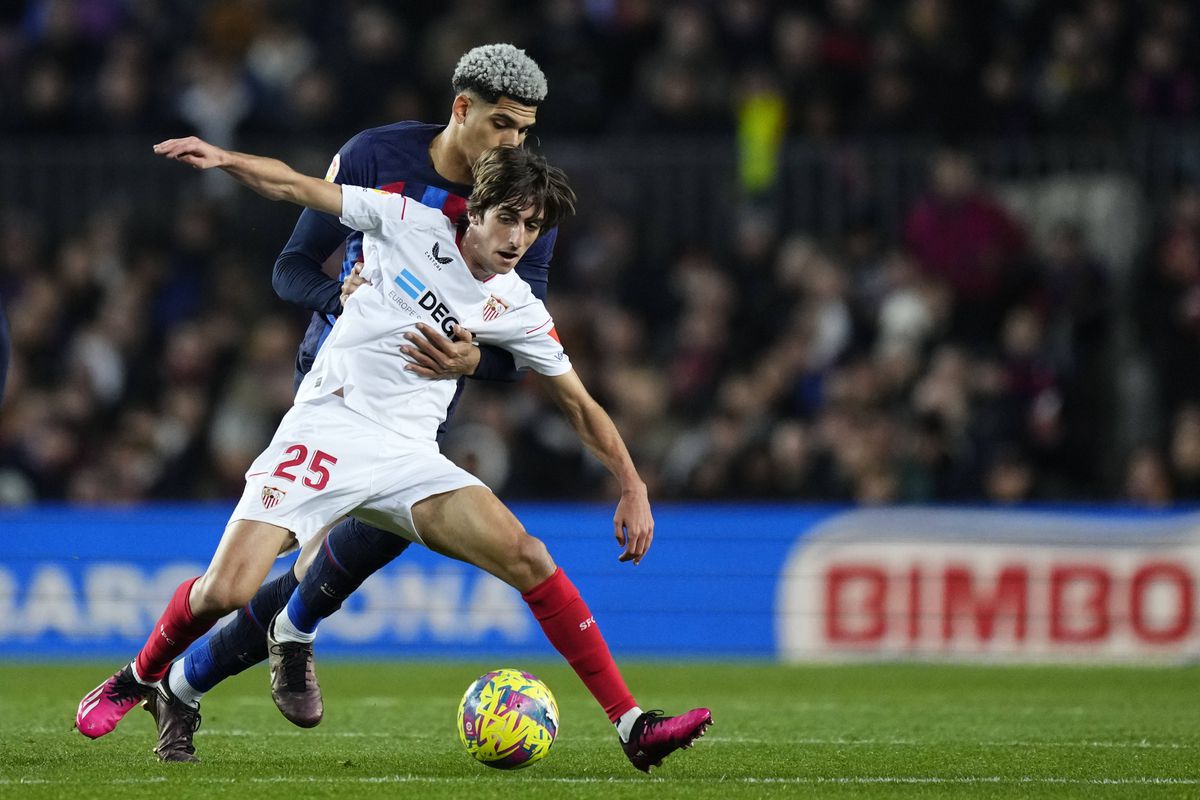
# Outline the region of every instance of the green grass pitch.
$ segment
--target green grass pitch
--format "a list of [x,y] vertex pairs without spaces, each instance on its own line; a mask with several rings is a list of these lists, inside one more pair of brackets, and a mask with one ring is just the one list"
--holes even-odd
[[[629,767],[605,718],[568,668],[558,663],[489,664],[328,661],[319,665],[327,705],[325,722],[311,731],[294,728],[279,715],[268,696],[266,671],[260,666],[216,689],[203,703],[204,722],[196,739],[203,765],[162,765],[153,757],[154,729],[150,715],[135,709],[114,734],[92,742],[70,729],[77,700],[115,668],[116,664],[0,664],[0,798],[331,798],[563,798],[956,797],[1200,797],[1200,667],[1155,668],[991,667],[896,665],[791,667],[767,664],[631,662],[624,670],[643,706],[678,711],[701,703],[712,707],[716,724],[694,749],[676,754],[649,778]],[[539,674],[557,695],[563,720],[558,740],[548,759],[518,772],[498,772],[471,762],[458,742],[453,720],[461,692],[476,675],[494,666],[518,666]]]

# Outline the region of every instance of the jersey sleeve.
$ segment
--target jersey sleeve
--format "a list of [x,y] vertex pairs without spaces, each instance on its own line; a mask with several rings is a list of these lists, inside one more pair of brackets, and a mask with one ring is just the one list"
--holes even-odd
[[[306,209],[301,214],[289,240],[275,262],[272,274],[272,286],[278,296],[288,302],[317,312],[337,315],[341,312],[340,295],[341,283],[323,274],[323,263],[341,244],[352,230],[341,224],[336,216]],[[364,131],[351,139],[336,153],[325,176],[326,181],[373,187],[376,170],[375,152],[369,132]]]
[[357,186],[343,185],[341,223],[355,230],[366,232],[378,231],[386,225],[397,223],[411,222],[409,210],[415,211],[418,204],[403,195]]
[[278,296],[285,301],[317,312],[335,314],[340,313],[340,283],[324,274],[323,265],[326,258],[335,251],[350,231],[330,215],[305,208],[300,216],[291,237],[275,263],[272,274],[272,286]]
[[517,369],[527,368],[543,375],[552,376],[564,374],[572,369],[570,360],[564,350],[556,332],[553,319],[542,301],[531,294],[522,299],[521,305],[511,317],[505,331],[504,341],[495,343],[511,354]]

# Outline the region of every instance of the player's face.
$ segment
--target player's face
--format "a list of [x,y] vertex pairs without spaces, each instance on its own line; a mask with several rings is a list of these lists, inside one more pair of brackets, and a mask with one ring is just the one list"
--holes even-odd
[[472,218],[471,223],[475,231],[473,246],[477,263],[489,272],[505,274],[511,271],[541,232],[542,222],[539,211],[531,207],[520,211],[504,206],[487,209],[481,218]]
[[474,164],[483,152],[495,147],[521,147],[536,121],[536,107],[524,105],[506,97],[502,97],[494,105],[476,97],[472,97],[464,120],[463,145],[468,163]]

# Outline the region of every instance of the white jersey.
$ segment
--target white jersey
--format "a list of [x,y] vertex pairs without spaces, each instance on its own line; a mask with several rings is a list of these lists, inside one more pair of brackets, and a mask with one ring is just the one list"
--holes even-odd
[[437,429],[444,420],[457,385],[454,381],[424,379],[403,368],[410,362],[400,349],[409,344],[403,336],[421,321],[449,336],[455,323],[471,331],[480,342],[501,347],[513,355],[517,367],[552,376],[567,373],[572,367],[555,333],[553,320],[542,302],[514,271],[479,281],[471,273],[458,248],[453,224],[440,212],[404,196],[358,187],[342,186],[342,224],[363,232],[364,277],[371,283],[354,291],[296,394],[296,404],[311,402],[340,389],[348,407],[409,439],[435,442]]

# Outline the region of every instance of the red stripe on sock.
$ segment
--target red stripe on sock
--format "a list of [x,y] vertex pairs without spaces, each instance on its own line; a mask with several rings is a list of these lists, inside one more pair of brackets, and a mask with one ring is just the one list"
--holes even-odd
[[185,580],[176,590],[135,661],[137,673],[143,681],[150,682],[161,680],[166,674],[172,661],[181,654],[197,639],[213,627],[217,620],[196,619],[191,612],[189,597],[192,586],[199,577]]
[[636,704],[622,677],[594,618],[577,589],[560,568],[551,577],[522,595],[551,643],[570,664],[613,722]]

